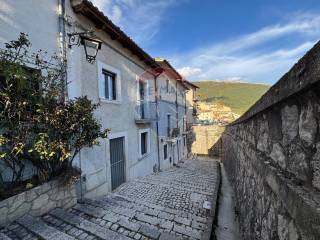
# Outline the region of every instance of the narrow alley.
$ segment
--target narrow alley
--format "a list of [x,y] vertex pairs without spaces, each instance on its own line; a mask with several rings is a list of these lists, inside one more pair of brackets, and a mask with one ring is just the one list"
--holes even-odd
[[85,199],[69,210],[58,208],[39,218],[32,217],[28,215],[19,219],[0,234],[1,239],[1,234],[13,239],[118,239],[158,239],[162,240],[179,239],[209,239],[214,219],[217,195],[220,182],[220,171],[219,162],[212,159],[198,157],[195,159],[187,160],[174,167],[160,173],[147,176],[125,183],[115,191],[100,199],[96,200]]

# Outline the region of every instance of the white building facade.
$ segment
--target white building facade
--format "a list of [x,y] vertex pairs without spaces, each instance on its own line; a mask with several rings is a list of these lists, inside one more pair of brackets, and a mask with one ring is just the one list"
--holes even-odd
[[158,101],[158,106],[160,114],[158,123],[159,125],[159,130],[158,135],[159,139],[160,161],[160,169],[166,169],[176,164],[187,157],[186,137],[184,133],[186,132],[186,94],[188,90],[181,75],[172,67],[168,61],[158,58],[156,60],[163,70],[162,74],[157,77]]
[[[80,188],[83,197],[97,197],[113,190],[126,181],[141,176],[169,167],[185,158],[187,154],[185,131],[187,110],[186,105],[186,92],[188,88],[184,84],[182,79],[178,80],[166,75],[165,71],[162,66],[145,52],[95,7],[87,0],[53,0],[42,1],[36,0],[20,1],[2,0],[0,4],[0,45],[17,38],[21,32],[27,33],[32,43],[32,50],[44,49],[50,55],[56,53],[67,60],[67,98],[71,99],[85,95],[95,103],[99,102],[100,106],[95,113],[95,117],[99,120],[103,127],[111,130],[108,139],[100,139],[100,145],[89,149],[83,149],[75,160],[75,165],[80,168],[82,172]],[[102,41],[102,46],[94,63],[87,62],[84,49],[81,45],[68,47],[69,33],[85,32],[89,30],[93,31],[96,38]],[[168,80],[170,89],[167,93],[168,87]]]
[[[154,75],[149,72],[158,67],[151,57],[141,49],[88,1],[71,1],[71,6],[66,6],[70,11],[72,24],[69,31],[81,32],[92,29],[98,39],[102,41],[102,47],[98,54],[95,62],[91,64],[86,61],[83,49],[76,47],[69,51],[68,60],[68,77],[70,97],[85,95],[101,105],[96,112],[96,117],[101,123],[103,128],[111,129],[108,139],[100,140],[100,146],[84,150],[79,154],[77,164],[82,170],[82,189],[86,197],[94,197],[113,190],[126,181],[134,178],[152,173],[158,169],[158,151],[157,146],[156,119]],[[71,29],[76,25],[77,29]]]

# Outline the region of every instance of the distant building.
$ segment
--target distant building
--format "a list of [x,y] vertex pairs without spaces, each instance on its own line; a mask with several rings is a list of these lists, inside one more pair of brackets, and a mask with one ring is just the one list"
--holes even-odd
[[197,89],[199,89],[199,87],[189,81],[185,81],[184,83],[189,89],[186,96],[187,112],[187,128],[189,129],[191,125],[195,123],[197,121],[198,117],[198,99],[196,93],[197,93]]
[[222,103],[217,102],[215,103],[199,102],[198,106],[199,112],[198,119],[200,123],[204,122],[209,123],[222,123],[227,124],[232,122],[237,119],[240,115],[237,114],[233,112],[231,108],[227,106]]
[[159,148],[161,153],[160,156],[160,166],[162,170],[178,163],[179,161],[187,156],[186,137],[184,134],[186,131],[186,93],[188,89],[184,83],[182,76],[172,67],[168,61],[164,59],[156,58],[156,62],[160,65],[163,71],[157,78],[158,103],[159,111]]

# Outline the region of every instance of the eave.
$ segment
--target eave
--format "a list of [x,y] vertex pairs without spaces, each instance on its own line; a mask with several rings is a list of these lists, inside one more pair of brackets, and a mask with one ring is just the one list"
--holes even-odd
[[103,31],[109,35],[112,40],[117,41],[125,48],[127,49],[135,55],[148,66],[155,69],[160,67],[152,57],[148,54],[141,48],[128,36],[117,26],[106,16],[96,7],[88,0],[71,0],[71,5],[75,13],[83,16],[90,20],[94,24],[96,28]]

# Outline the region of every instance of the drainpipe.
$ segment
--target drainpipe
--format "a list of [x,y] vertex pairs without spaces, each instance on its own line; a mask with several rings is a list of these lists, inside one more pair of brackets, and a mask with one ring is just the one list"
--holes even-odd
[[175,103],[176,107],[176,126],[178,129],[179,125],[178,120],[179,122],[178,115],[179,117],[178,112],[178,80],[176,80],[176,99]]
[[188,90],[187,89],[184,93],[185,107],[185,115],[187,115],[187,94]]
[[[179,114],[178,110],[179,112],[178,101],[178,81],[176,78],[176,99],[175,103],[176,107],[176,127],[178,130],[179,126]],[[177,162],[179,162],[179,142],[178,140],[179,136],[178,136],[176,141],[177,151]]]
[[[59,23],[58,27],[59,33],[60,46],[61,62],[63,70],[63,75],[62,77],[64,81],[63,87],[63,91],[62,100],[64,101],[69,98],[68,97],[67,84],[68,84],[67,75],[67,58],[66,37],[66,33],[65,8],[66,10],[65,4],[65,0],[58,0],[58,5]],[[79,153],[79,166],[81,174],[80,179],[80,201],[84,200],[83,199],[83,182],[82,171],[81,150]]]
[[155,93],[156,110],[157,119],[156,124],[156,129],[157,141],[157,145],[158,161],[158,171],[159,173],[161,169],[160,166],[160,149],[159,132],[159,115],[158,98],[158,91],[157,82],[157,78],[160,74],[159,75],[155,75],[154,77]]
[[63,88],[63,94],[62,98],[64,101],[68,98],[67,85],[67,62],[66,43],[66,35],[65,24],[66,26],[65,19],[65,0],[58,0],[58,4],[59,24],[59,31],[60,47],[61,61],[63,74],[62,77],[64,81]]

